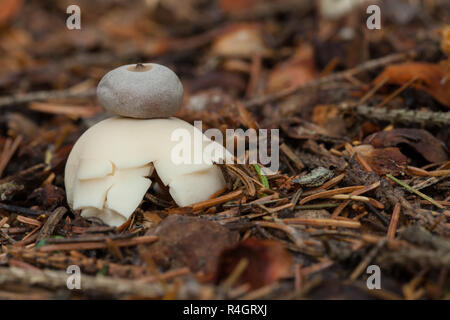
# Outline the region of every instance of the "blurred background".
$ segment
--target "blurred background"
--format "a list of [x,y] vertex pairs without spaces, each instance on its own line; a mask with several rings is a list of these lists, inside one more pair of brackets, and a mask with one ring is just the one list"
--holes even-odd
[[[396,0],[392,1],[328,0],[317,1],[303,0],[152,0],[121,1],[117,0],[45,1],[1,0],[0,8],[0,95],[37,90],[67,88],[75,85],[94,86],[106,71],[122,64],[141,61],[154,61],[168,65],[181,75],[190,94],[205,88],[219,87],[232,94],[253,96],[258,92],[270,92],[314,77],[326,67],[333,70],[346,69],[366,60],[416,47],[425,39],[439,38],[435,30],[450,19],[450,2],[443,0]],[[366,25],[368,4],[378,4],[381,8],[382,29],[378,30],[367,30]],[[250,88],[246,80],[251,70],[251,59],[256,56],[263,60],[261,76],[270,79],[264,83],[252,83]],[[81,30],[69,30],[66,26],[67,6],[77,4],[81,10]],[[302,68],[302,75],[294,74]],[[284,75],[285,68],[292,69]],[[427,59],[440,59],[435,56]]]

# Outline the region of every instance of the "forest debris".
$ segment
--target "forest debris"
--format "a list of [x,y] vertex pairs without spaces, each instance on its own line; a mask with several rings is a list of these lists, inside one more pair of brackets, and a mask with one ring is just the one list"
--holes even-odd
[[196,203],[186,208],[192,208],[192,211],[196,212],[197,211],[216,205],[224,203],[234,199],[241,195],[244,192],[241,190],[237,190],[222,196]]
[[12,238],[4,231],[0,229],[0,239],[2,238],[6,240],[8,242],[12,244],[16,243],[16,241]]
[[298,170],[302,170],[305,166],[304,165],[300,159],[292,150],[289,146],[284,143],[280,145],[280,149],[294,164]]
[[65,200],[65,194],[64,190],[53,185],[50,184],[43,187],[35,189],[30,195],[27,199],[27,201],[34,201],[41,206],[44,210],[54,210],[58,206],[62,205]]
[[377,244],[363,259],[360,263],[354,270],[350,276],[349,279],[353,281],[357,279],[367,267],[369,264],[376,256],[385,245],[388,239],[384,238],[377,243]]
[[234,269],[226,279],[222,282],[221,286],[224,290],[228,290],[233,287],[233,286],[238,280],[242,274],[248,266],[248,259],[244,258],[242,258],[238,263]]
[[306,45],[301,45],[296,50],[294,54],[286,61],[280,63],[274,67],[270,74],[268,79],[267,90],[270,93],[276,92],[282,89],[291,88],[303,85],[311,81],[317,77],[317,72],[314,67],[314,50],[312,46]]
[[[414,77],[392,93],[388,96],[381,102],[374,107],[375,108],[380,108],[384,106],[389,102],[396,97],[407,88],[417,80],[417,77]],[[384,85],[384,82],[380,82],[380,84],[383,83]],[[388,78],[386,78],[386,80],[387,82]]]
[[371,89],[359,100],[357,104],[358,106],[363,104],[369,100],[385,83],[390,79],[386,77],[387,78],[383,78],[380,82],[375,84],[375,86]]
[[316,199],[323,198],[337,194],[346,193],[350,193],[357,190],[364,189],[364,186],[353,186],[351,187],[346,187],[329,190],[319,192],[308,196],[300,200],[299,204],[302,205],[308,202]]
[[408,172],[409,172],[414,175],[426,177],[436,177],[449,176],[450,174],[450,170],[441,170],[427,171],[416,167],[410,166],[407,167]]
[[21,207],[13,205],[3,204],[5,203],[0,203],[0,208],[9,212],[18,213],[22,215],[25,215],[38,217],[42,215],[46,215],[50,214],[47,211],[37,210]]
[[385,78],[389,78],[388,83],[402,85],[412,81],[413,78],[418,80],[410,84],[415,88],[425,91],[431,95],[442,104],[450,108],[450,81],[442,81],[446,76],[442,69],[439,65],[422,62],[410,62],[401,64],[393,65],[388,66],[374,81],[374,85],[380,82]]
[[4,178],[0,180],[0,201],[12,200],[14,197],[25,194],[34,188],[42,183],[42,181],[48,177],[50,173],[46,165],[42,163],[23,170],[11,176]]
[[288,237],[292,240],[298,248],[306,249],[303,242],[300,238],[298,233],[296,229],[290,226],[283,223],[272,222],[264,221],[256,221],[255,224],[261,227],[263,227],[281,230],[281,231],[285,232]]
[[375,148],[371,145],[362,144],[364,145],[356,146],[354,148],[355,152],[359,155],[366,161],[370,168],[374,170],[379,176],[384,175],[388,173],[393,175],[397,175],[403,173],[407,165],[407,157],[402,154],[399,149],[395,147],[379,148]]
[[304,195],[307,195],[315,193],[320,190],[326,190],[331,188],[335,186],[341,181],[344,179],[346,174],[344,173],[342,173],[329,180],[320,186],[316,188],[310,190],[304,193]]
[[400,129],[395,129],[388,131],[381,131],[373,134],[365,138],[364,143],[368,143],[376,148],[391,147],[399,146],[401,144],[406,144],[410,146],[419,153],[427,160],[430,162],[442,162],[448,159],[446,151],[444,150],[442,142],[429,133],[429,132],[422,129],[413,129],[404,128]]
[[85,274],[96,274],[101,270],[107,270],[107,274],[113,277],[132,278],[137,278],[141,277],[146,273],[143,267],[137,265],[121,264],[114,263],[110,261],[96,258],[87,257],[76,251],[72,251],[62,254],[54,254],[54,252],[44,252],[32,249],[26,249],[19,247],[10,247],[7,254],[17,259],[19,259],[40,267],[62,269],[66,270],[69,265],[78,265]]
[[329,133],[331,135],[336,137],[345,135],[346,130],[347,126],[347,122],[344,115],[338,106],[333,104],[321,104],[315,106],[313,110],[312,119],[313,123],[322,127],[326,129]]
[[[379,187],[380,185],[380,181],[377,181],[372,184],[367,186],[366,186],[362,189],[353,191],[353,192],[348,195],[350,196],[357,196],[367,192],[375,189]],[[341,204],[334,210],[332,214],[332,218],[336,218],[344,209],[351,201],[350,199]]]
[[256,191],[254,184],[251,178],[242,170],[237,167],[239,166],[233,165],[225,164],[225,167],[231,175],[236,176],[242,183],[245,187],[248,194],[248,195],[252,196],[255,195]]
[[267,240],[259,240],[254,238],[250,238],[241,242],[235,247],[223,251],[219,259],[215,277],[218,283],[230,275],[242,259],[246,259],[248,263],[238,280],[237,284],[249,283],[252,289],[256,289],[272,283],[279,279],[287,277],[292,274],[292,257],[282,244],[278,242]]
[[15,94],[10,96],[6,96],[0,97],[0,108],[2,107],[42,100],[43,101],[58,99],[77,98],[94,96],[96,93],[96,88],[91,89],[83,91],[73,90],[75,89],[65,89],[49,91],[39,91],[23,94]]
[[345,71],[333,73],[329,75],[311,81],[305,84],[281,90],[276,93],[265,95],[251,99],[244,104],[246,108],[251,108],[273,102],[286,97],[300,92],[303,90],[309,90],[312,88],[318,87],[324,84],[346,79],[350,75],[354,75],[366,71],[372,70],[390,63],[405,59],[416,54],[414,51],[404,53],[397,53],[365,62],[354,68]]
[[396,204],[394,207],[394,209],[391,218],[391,222],[390,222],[388,231],[387,236],[387,240],[389,241],[394,240],[397,229],[397,227],[399,220],[401,208],[400,204]]
[[400,266],[408,270],[421,270],[425,268],[440,270],[443,268],[450,268],[450,256],[449,252],[437,251],[420,248],[410,248],[394,251],[396,252],[388,251],[384,252],[377,258],[376,263],[383,267],[390,268],[394,266]]
[[[122,298],[131,296],[145,298],[161,298],[164,294],[165,290],[169,290],[169,288],[164,289],[160,283],[146,283],[135,280],[114,279],[105,277],[96,277],[83,274],[81,286],[87,295],[99,296],[100,295],[106,298]],[[67,273],[64,271],[43,270],[39,272],[11,267],[10,268],[0,267],[0,285],[23,285],[26,287],[38,286],[47,288],[53,291],[60,289],[67,289]]]
[[259,25],[250,23],[240,23],[229,26],[214,42],[212,48],[212,52],[217,55],[229,57],[233,57],[250,58],[255,55],[260,56],[266,56],[269,52],[264,43],[262,36],[262,31]]
[[346,220],[341,220],[321,218],[317,219],[313,218],[287,218],[282,220],[284,223],[306,225],[322,227],[329,227],[331,226],[336,227],[353,228],[357,229],[361,227],[361,223],[356,221]]
[[[363,105],[364,106],[358,106],[356,109],[352,108],[360,117],[364,117],[372,120],[383,121],[387,121],[395,123],[401,123],[412,124],[416,123],[428,125],[450,125],[450,112],[435,112],[427,110],[391,109],[393,108],[376,108]],[[347,105],[341,105],[340,110],[347,110],[351,108]]]
[[292,180],[292,182],[296,183],[302,186],[309,187],[317,187],[322,185],[334,176],[334,172],[326,168],[322,167],[318,167],[313,170],[309,173],[305,175],[299,177]]
[[41,227],[43,223],[35,219],[26,217],[19,215],[16,218],[18,221],[23,223],[31,225],[37,227]]
[[191,272],[189,268],[185,267],[181,267],[183,268],[174,269],[157,275],[145,276],[138,279],[141,281],[147,283],[158,281],[166,281],[173,278],[189,274]]
[[0,178],[2,175],[4,170],[13,156],[22,141],[22,136],[19,136],[14,139],[14,143],[13,141],[12,143],[10,139],[7,139],[3,147],[2,154],[1,152],[0,159]]
[[419,190],[426,188],[440,182],[446,178],[446,176],[442,176],[440,177],[431,177],[412,186],[414,189]]
[[438,208],[442,209],[445,207],[443,206],[430,197],[417,190],[412,187],[401,181],[389,174],[387,174],[386,177],[387,177],[400,185],[409,191],[418,195],[424,199],[438,207]]
[[238,235],[234,232],[230,231],[216,222],[204,220],[200,218],[180,215],[170,215],[158,225],[147,232],[147,235],[159,236],[159,240],[154,244],[147,246],[140,246],[139,251],[140,255],[144,261],[152,261],[164,269],[184,267],[189,267],[193,272],[202,271],[206,273],[212,272],[214,268],[221,251],[236,244],[238,240]]
[[[43,252],[58,251],[85,250],[93,250],[104,249],[108,248],[107,242],[83,242],[81,243],[70,243],[42,245],[39,250]],[[157,241],[159,237],[150,235],[148,236],[144,236],[132,238],[133,239],[114,240],[114,244],[119,247],[123,247],[134,246],[141,244],[150,243]]]
[[36,240],[38,243],[45,238],[51,236],[56,226],[60,221],[65,214],[66,214],[67,210],[65,207],[60,207],[51,213],[51,214],[47,219],[47,220],[42,227]]
[[29,109],[35,111],[46,113],[67,115],[73,117],[79,117],[86,118],[91,117],[103,111],[103,108],[99,106],[85,106],[71,105],[51,103],[43,103],[33,102],[29,105]]
[[400,237],[405,240],[416,245],[425,246],[433,250],[450,252],[450,241],[444,239],[433,234],[424,228],[417,226],[411,226],[404,229],[400,232]]

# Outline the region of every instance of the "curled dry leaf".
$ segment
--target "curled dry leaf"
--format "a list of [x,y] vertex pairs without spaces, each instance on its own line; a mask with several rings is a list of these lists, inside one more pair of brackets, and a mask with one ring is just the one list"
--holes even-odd
[[418,79],[411,84],[411,86],[417,89],[425,91],[432,96],[443,105],[450,108],[450,81],[446,77],[445,70],[440,65],[421,62],[413,62],[411,63],[406,63],[388,66],[374,81],[374,85],[381,83],[384,79],[389,78],[387,82],[389,84],[402,85],[414,79]]
[[237,282],[241,284],[248,283],[254,289],[267,285],[273,282],[291,275],[292,259],[291,255],[280,242],[250,238],[239,243],[236,247],[229,249],[223,251],[220,257],[216,273],[216,280],[219,284],[231,274],[242,259],[247,259],[248,263],[247,267],[242,273]]
[[276,92],[283,89],[302,85],[316,78],[317,76],[317,72],[314,65],[314,51],[312,46],[308,45],[303,45],[298,48],[293,56],[286,61],[282,62],[275,67],[271,73],[268,80],[268,92]]
[[428,132],[422,129],[408,129],[405,128],[401,129],[397,129],[375,133],[367,137],[363,143],[370,144],[376,148],[382,148],[398,146],[405,144],[411,147],[425,158],[428,162],[442,162],[448,160],[447,152],[445,151],[443,143]]
[[215,222],[209,221],[195,217],[179,215],[174,214],[166,218],[156,227],[149,230],[147,234],[159,236],[159,240],[151,245],[140,247],[139,254],[144,261],[152,261],[164,269],[183,267],[189,267],[192,272],[202,271],[209,273],[214,271],[218,257],[222,251],[226,248],[234,246],[238,240],[238,234],[229,230]]
[[407,164],[407,157],[401,153],[399,149],[395,147],[382,148],[376,149],[371,145],[362,145],[354,147],[354,151],[361,155],[371,168],[379,175],[383,175],[388,174],[397,175],[403,172]]
[[246,58],[250,58],[255,55],[260,56],[264,56],[268,54],[268,50],[265,45],[263,39],[262,31],[259,25],[247,23],[240,23],[228,27],[222,35],[213,43],[212,50],[214,54],[221,56]]

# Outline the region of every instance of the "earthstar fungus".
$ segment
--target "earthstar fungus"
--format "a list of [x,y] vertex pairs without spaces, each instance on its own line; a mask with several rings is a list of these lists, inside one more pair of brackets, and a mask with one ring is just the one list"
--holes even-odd
[[[181,106],[183,93],[182,85],[176,74],[166,67],[154,63],[122,66],[107,73],[100,82],[97,89],[98,97],[104,108],[118,116],[100,122],[89,129],[78,139],[68,158],[65,170],[65,184],[68,203],[73,210],[80,210],[83,217],[97,217],[109,225],[118,226],[125,222],[139,205],[151,184],[150,177],[155,169],[163,184],[167,186],[174,201],[180,206],[186,206],[206,199],[225,186],[225,181],[220,169],[213,163],[218,162],[229,154],[224,147],[204,136],[201,131],[185,121],[171,117]],[[193,139],[174,140],[174,133],[181,129],[191,137],[200,137],[200,148],[196,147]],[[174,161],[174,153],[180,148],[188,152],[188,160],[199,159],[201,161]],[[209,156],[204,155],[205,147],[215,151]]]

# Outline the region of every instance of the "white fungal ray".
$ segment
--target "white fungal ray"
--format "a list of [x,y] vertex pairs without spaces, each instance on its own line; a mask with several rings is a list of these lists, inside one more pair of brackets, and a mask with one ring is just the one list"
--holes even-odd
[[[126,221],[139,205],[151,184],[149,177],[155,169],[164,185],[169,186],[169,192],[176,203],[180,206],[186,206],[206,199],[226,185],[220,169],[213,164],[230,155],[227,150],[220,145],[204,136],[201,131],[184,121],[175,118],[140,120],[118,117],[105,120],[92,127],[83,134],[73,148],[67,161],[65,172],[65,184],[68,203],[75,210],[81,210],[84,217],[96,216],[108,224],[117,226]],[[172,150],[181,144],[191,154],[191,163],[174,163]],[[193,138],[188,141],[172,140],[172,133],[178,129],[183,129]],[[219,151],[212,156],[203,156],[203,149],[215,143],[211,149]],[[200,148],[194,144],[194,135],[200,136]],[[201,162],[194,163],[194,157]]]

